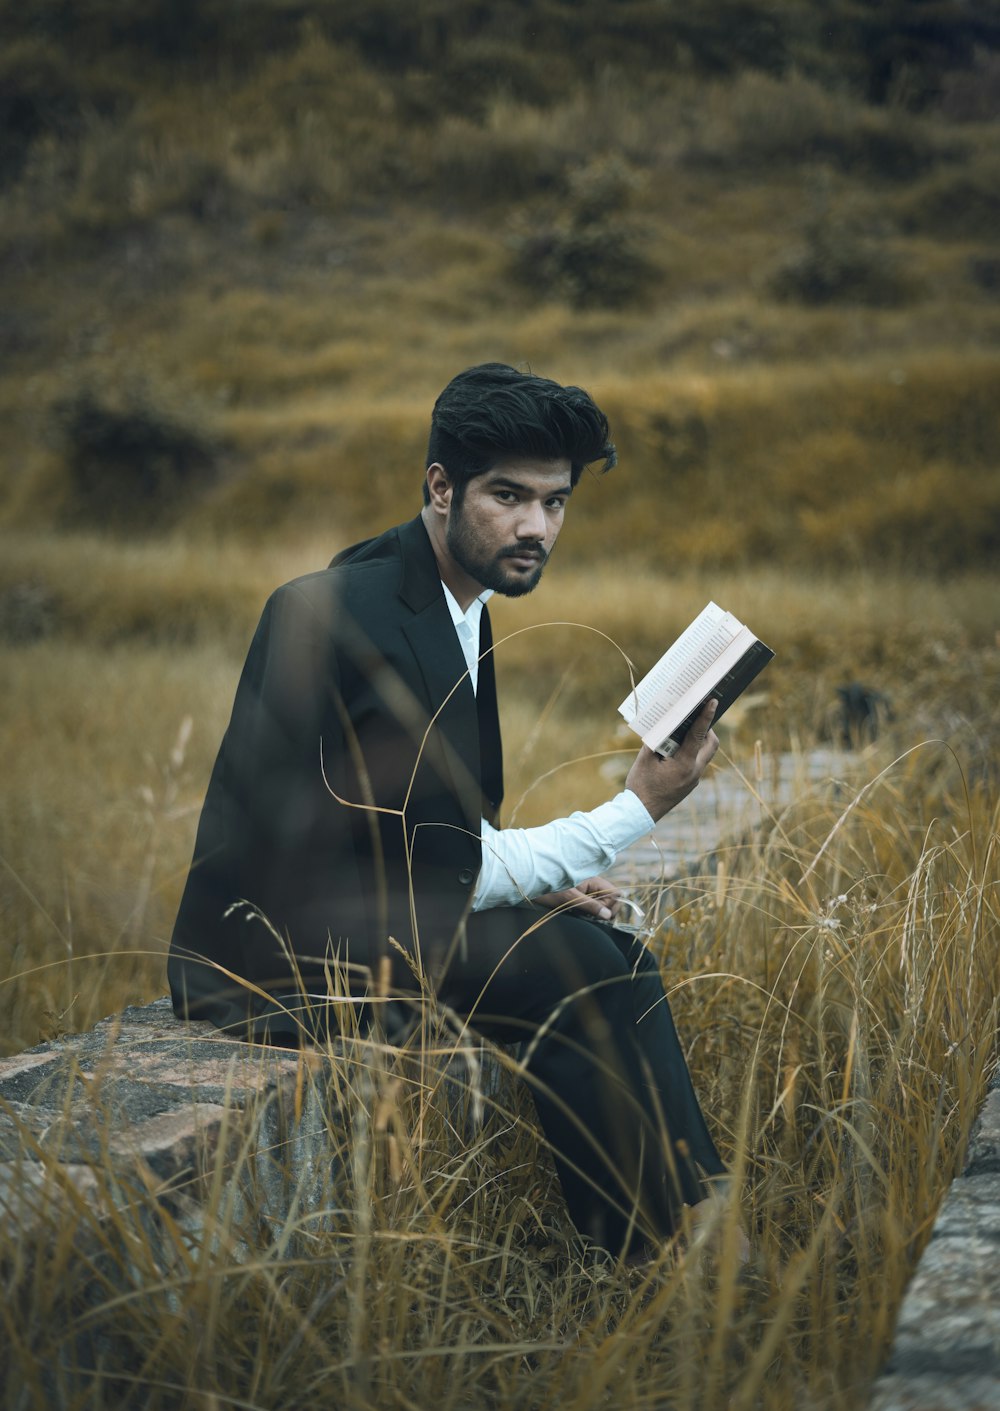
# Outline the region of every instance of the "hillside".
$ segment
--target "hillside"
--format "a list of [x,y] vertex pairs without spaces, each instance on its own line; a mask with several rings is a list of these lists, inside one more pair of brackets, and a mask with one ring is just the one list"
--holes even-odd
[[584,384],[609,405],[623,461],[613,480],[584,494],[566,553],[599,553],[624,542],[648,564],[663,557],[662,522],[645,508],[666,498],[685,531],[670,538],[672,564],[736,566],[766,559],[837,568],[874,562],[933,572],[994,563],[1000,537],[996,403],[1000,324],[1000,6],[951,3],[615,4],[288,4],[285,0],[134,7],[111,0],[34,4],[0,6],[4,107],[0,404],[6,425],[0,516],[9,527],[92,526],[130,534],[291,535],[325,520],[339,542],[414,504],[429,400],[457,367],[493,356]]

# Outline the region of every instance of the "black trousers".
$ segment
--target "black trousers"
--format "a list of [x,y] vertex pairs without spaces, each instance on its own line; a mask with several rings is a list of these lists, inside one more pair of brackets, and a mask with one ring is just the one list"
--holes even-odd
[[641,1241],[663,1239],[675,1229],[681,1203],[695,1203],[706,1195],[705,1178],[725,1174],[695,1094],[654,958],[631,934],[590,918],[527,906],[474,912],[467,919],[464,941],[442,957],[428,957],[436,994],[486,1038],[520,1044],[540,1121],[554,1158],[570,1213],[581,1234],[616,1254]]

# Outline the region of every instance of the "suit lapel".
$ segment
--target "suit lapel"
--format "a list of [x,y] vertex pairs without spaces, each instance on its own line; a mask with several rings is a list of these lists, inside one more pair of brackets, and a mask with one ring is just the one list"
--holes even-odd
[[[399,598],[413,613],[401,626],[412,648],[429,710],[434,718],[432,733],[440,748],[469,829],[479,834],[482,799],[479,722],[475,697],[467,672],[465,659],[442,591],[436,561],[422,521],[417,519],[399,527],[403,566]],[[495,714],[495,689],[493,685],[493,709]]]

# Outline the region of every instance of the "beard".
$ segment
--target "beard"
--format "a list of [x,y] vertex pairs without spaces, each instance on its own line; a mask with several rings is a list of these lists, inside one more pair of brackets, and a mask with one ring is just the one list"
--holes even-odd
[[[462,514],[456,516],[453,512],[448,524],[446,535],[447,548],[454,561],[462,570],[483,587],[509,597],[523,596],[533,590],[541,578],[548,555],[540,542],[510,545],[498,550],[486,544],[474,524]],[[526,557],[536,558],[536,564],[533,570],[516,566],[510,560]]]

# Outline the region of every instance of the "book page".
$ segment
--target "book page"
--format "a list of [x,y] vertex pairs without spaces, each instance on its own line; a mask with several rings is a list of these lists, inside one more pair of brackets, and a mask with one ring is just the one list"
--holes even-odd
[[651,749],[660,750],[667,739],[691,714],[699,710],[709,695],[717,695],[720,699],[717,720],[733,697],[726,697],[723,685],[760,644],[749,629],[741,627],[739,634],[712,663],[710,669],[696,680],[693,685],[664,712],[655,717],[643,735],[643,740]]
[[619,706],[619,711],[634,731],[643,736],[696,684],[740,633],[742,625],[734,616],[710,602]]

